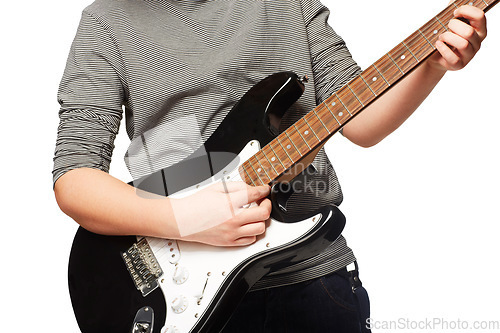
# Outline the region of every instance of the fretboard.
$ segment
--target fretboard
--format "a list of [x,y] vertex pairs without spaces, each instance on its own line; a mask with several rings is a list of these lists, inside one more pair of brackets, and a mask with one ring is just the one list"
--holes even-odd
[[500,0],[457,0],[451,4],[370,66],[360,74],[274,139],[240,166],[240,174],[247,184],[252,185],[270,184],[297,163],[324,143],[367,106],[398,82],[420,64],[435,51],[435,44],[439,35],[447,31],[449,22],[454,18],[453,12],[462,5],[471,5],[481,9],[486,12]]

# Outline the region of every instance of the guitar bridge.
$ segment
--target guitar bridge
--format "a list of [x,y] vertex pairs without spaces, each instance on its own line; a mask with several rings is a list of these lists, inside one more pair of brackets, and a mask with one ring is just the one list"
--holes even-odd
[[158,279],[164,274],[146,239],[142,238],[139,242],[133,244],[126,252],[122,252],[122,257],[136,287],[142,294],[145,297],[159,286]]

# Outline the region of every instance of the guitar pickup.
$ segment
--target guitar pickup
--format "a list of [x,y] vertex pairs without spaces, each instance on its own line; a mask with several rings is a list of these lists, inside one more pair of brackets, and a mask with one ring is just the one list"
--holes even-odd
[[126,252],[122,252],[121,254],[127,269],[136,287],[142,294],[144,298],[159,286],[158,279],[163,275],[163,271],[157,260],[146,239],[147,238],[143,238],[138,242],[133,244]]

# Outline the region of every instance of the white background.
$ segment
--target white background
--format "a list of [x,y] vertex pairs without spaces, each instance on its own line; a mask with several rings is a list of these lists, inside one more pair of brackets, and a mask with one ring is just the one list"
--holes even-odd
[[[380,322],[406,318],[412,321],[440,318],[447,321],[500,320],[498,301],[500,293],[497,283],[500,270],[497,258],[500,248],[499,212],[500,163],[498,158],[500,107],[497,103],[499,94],[500,8],[494,8],[489,14],[489,35],[480,53],[465,70],[448,74],[416,113],[397,131],[378,146],[368,149],[357,148],[339,135],[330,140],[328,150],[343,185],[345,200],[341,207],[348,220],[344,233],[360,262],[362,279],[371,296],[373,319]],[[59,211],[53,196],[51,175],[52,159],[58,121],[56,93],[70,45],[76,31],[81,11],[90,0],[10,1],[4,4],[0,25],[2,37],[1,65],[3,157],[0,165],[4,192],[1,203],[2,220],[1,267],[1,331],[32,332],[78,332],[67,289],[66,272],[71,242],[78,225]],[[447,5],[447,0],[393,1],[362,0],[352,1],[324,0],[332,10],[330,22],[347,43],[356,60],[364,69]],[[122,158],[127,145],[123,127],[110,173],[128,181]]]

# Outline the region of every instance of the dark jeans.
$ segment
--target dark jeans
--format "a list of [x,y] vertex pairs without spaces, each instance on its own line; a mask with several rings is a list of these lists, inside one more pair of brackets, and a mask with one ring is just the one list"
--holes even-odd
[[344,274],[333,273],[326,276],[296,284],[251,292],[247,294],[222,332],[227,333],[283,333],[287,332],[308,333],[361,333],[360,325],[366,325],[365,318],[361,319],[358,313],[357,301],[349,280]]

